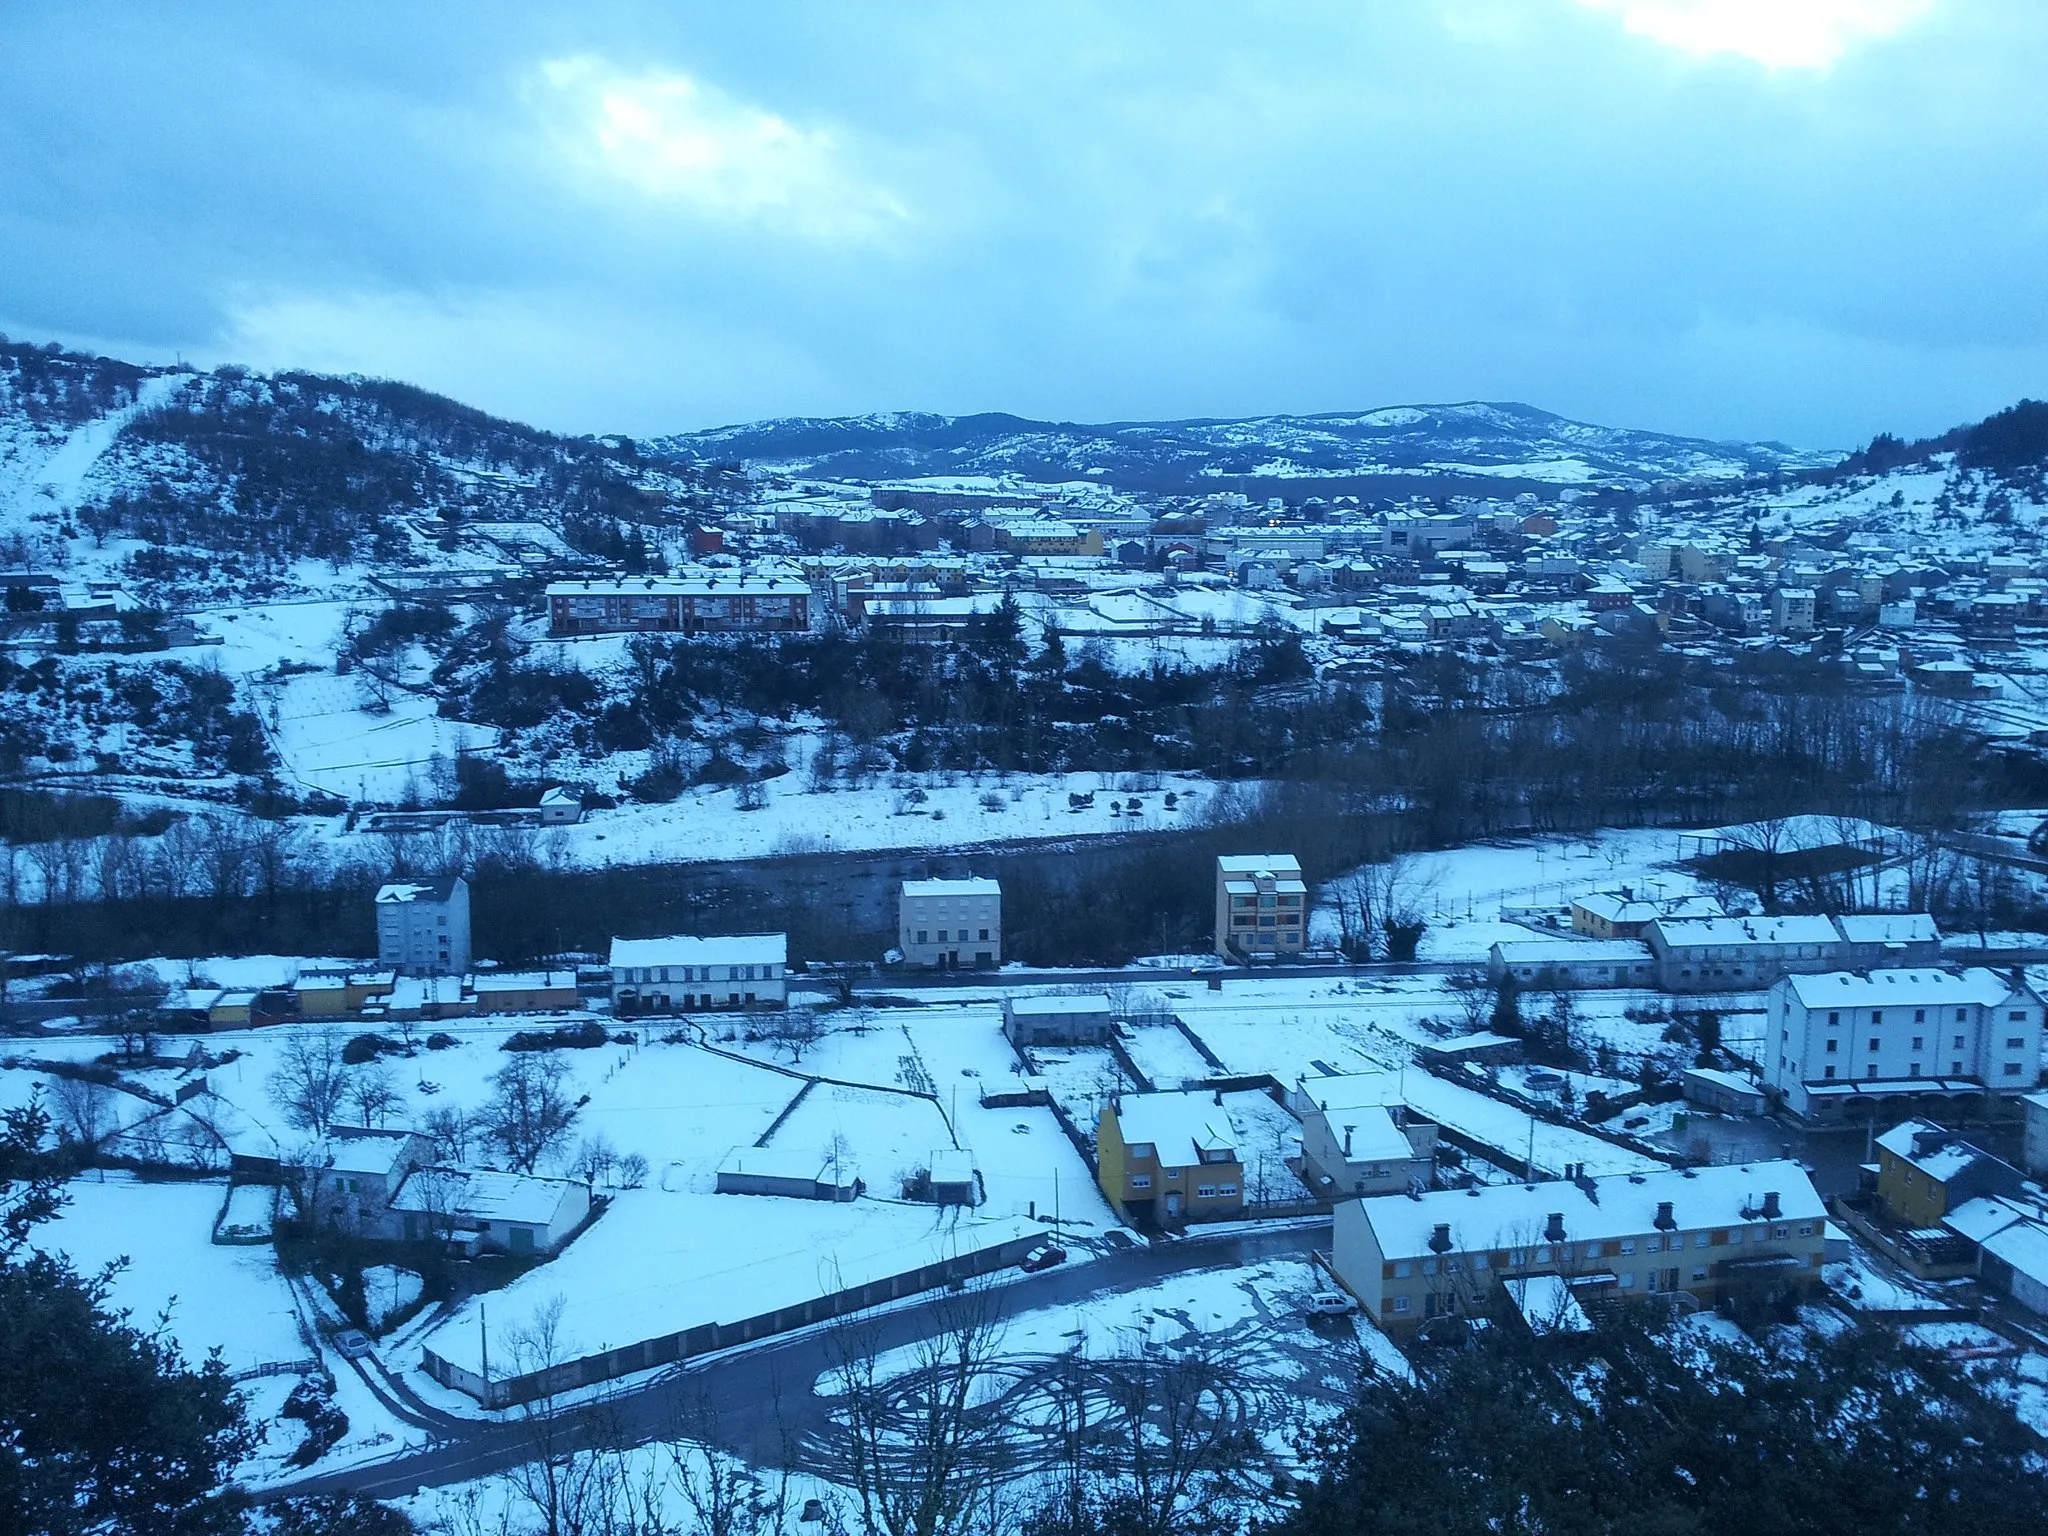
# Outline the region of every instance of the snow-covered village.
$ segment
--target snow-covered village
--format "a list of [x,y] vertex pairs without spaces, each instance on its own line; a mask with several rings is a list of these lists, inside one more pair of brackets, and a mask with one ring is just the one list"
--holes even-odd
[[535,11],[24,9],[0,28],[0,789],[0,1531],[72,1536],[1356,1536],[1383,1533],[2048,1532],[2048,410],[2039,319],[2048,181],[2011,146],[2037,140],[2048,33],[2029,6],[1955,0],[1435,0],[1417,8],[1026,8]]

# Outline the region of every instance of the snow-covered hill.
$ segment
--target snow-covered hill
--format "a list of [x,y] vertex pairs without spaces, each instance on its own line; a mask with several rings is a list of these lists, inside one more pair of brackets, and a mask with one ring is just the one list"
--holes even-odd
[[669,437],[647,445],[652,451],[712,462],[735,460],[794,474],[873,479],[955,475],[1006,475],[1051,482],[1091,479],[1129,488],[1200,490],[1248,478],[1309,481],[1381,476],[1480,478],[1589,486],[1643,486],[1666,481],[1728,482],[1753,474],[1834,464],[1839,453],[1802,451],[1779,444],[1724,443],[1582,423],[1518,403],[1469,403],[1394,407],[1359,413],[1088,425],[1042,422],[1001,414],[962,416],[898,413],[832,419],[790,418]]

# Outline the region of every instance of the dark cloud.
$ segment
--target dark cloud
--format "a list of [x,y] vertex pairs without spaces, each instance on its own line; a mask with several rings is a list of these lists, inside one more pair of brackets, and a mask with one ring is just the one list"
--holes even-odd
[[[1737,52],[1698,56],[1627,31],[1666,0],[1433,0],[1408,6],[815,4],[781,6],[15,7],[0,22],[0,321],[127,351],[398,374],[549,426],[654,432],[766,415],[911,407],[1091,418],[1353,408],[1414,399],[1511,398],[1614,423],[1841,445],[1881,428],[1928,431],[2048,387],[2047,8],[2026,0],[1870,0],[1902,25],[1849,43],[1829,68],[1767,68]],[[1810,0],[1817,10],[1852,15],[1858,0]]]

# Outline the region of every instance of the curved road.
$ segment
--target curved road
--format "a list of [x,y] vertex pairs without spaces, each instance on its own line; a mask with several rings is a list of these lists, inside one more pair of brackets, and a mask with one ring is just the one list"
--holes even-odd
[[[582,1424],[598,1421],[611,1444],[636,1445],[688,1431],[756,1465],[773,1464],[824,1426],[827,1411],[812,1389],[817,1376],[834,1366],[832,1325],[823,1325],[676,1366],[592,1404],[563,1409],[539,1425],[529,1421],[465,1421],[444,1440],[388,1460],[308,1477],[266,1492],[264,1498],[345,1490],[385,1499],[491,1475],[562,1448]],[[1205,1269],[1240,1267],[1275,1257],[1302,1256],[1330,1242],[1330,1222],[1312,1221],[1264,1230],[1202,1235],[1109,1253],[1082,1264],[1021,1277],[985,1293],[997,1301],[1006,1316],[1143,1287],[1170,1275]],[[881,1351],[897,1348],[944,1332],[946,1292],[935,1292],[915,1304],[862,1318],[863,1343]]]

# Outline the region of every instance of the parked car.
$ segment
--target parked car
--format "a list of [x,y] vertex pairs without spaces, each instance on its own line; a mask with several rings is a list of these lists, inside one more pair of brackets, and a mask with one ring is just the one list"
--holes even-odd
[[360,1330],[346,1329],[336,1334],[333,1339],[334,1348],[345,1358],[352,1361],[366,1357],[373,1351],[372,1341]]
[[1312,1293],[1308,1299],[1305,1310],[1309,1316],[1338,1316],[1349,1315],[1358,1311],[1358,1304],[1355,1298],[1346,1292],[1331,1290]]
[[1026,1273],[1035,1273],[1055,1266],[1065,1261],[1067,1257],[1065,1250],[1055,1245],[1047,1245],[1026,1255],[1019,1263],[1019,1268]]

